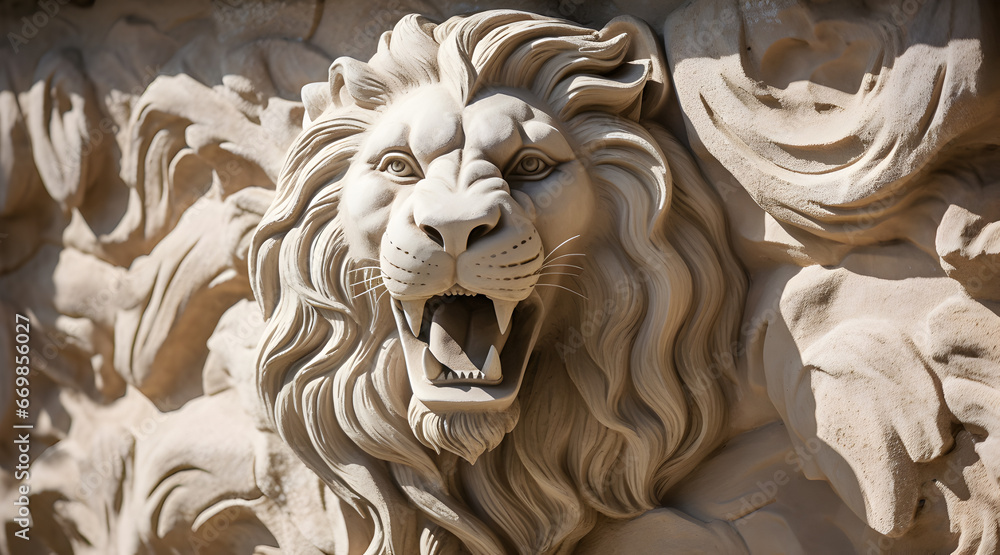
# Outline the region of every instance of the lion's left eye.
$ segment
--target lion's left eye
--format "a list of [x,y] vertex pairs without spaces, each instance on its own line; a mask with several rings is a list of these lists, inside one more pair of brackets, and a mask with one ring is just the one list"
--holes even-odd
[[422,177],[416,161],[406,154],[398,152],[394,152],[384,156],[377,166],[378,170],[389,174],[398,179],[410,179]]
[[514,162],[506,173],[508,178],[526,180],[537,180],[546,177],[552,170],[555,165],[555,163],[537,153],[526,153]]

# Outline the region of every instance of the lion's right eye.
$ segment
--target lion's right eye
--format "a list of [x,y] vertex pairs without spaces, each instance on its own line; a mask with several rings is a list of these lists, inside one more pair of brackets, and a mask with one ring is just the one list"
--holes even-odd
[[395,152],[385,155],[379,163],[377,167],[379,171],[387,173],[396,179],[407,180],[416,179],[422,177],[417,163],[409,155],[399,152]]
[[536,181],[546,178],[551,172],[557,164],[547,156],[535,149],[524,149],[515,159],[514,163],[510,164],[509,168],[505,174],[509,179],[519,181]]

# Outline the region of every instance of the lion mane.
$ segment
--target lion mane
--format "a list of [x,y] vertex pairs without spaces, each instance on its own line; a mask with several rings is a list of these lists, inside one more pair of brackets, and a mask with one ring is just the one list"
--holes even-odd
[[[434,24],[420,16],[407,16],[382,37],[376,55],[367,63],[341,57],[330,70],[331,106],[307,125],[288,153],[273,203],[253,237],[250,260],[251,284],[268,323],[257,358],[257,389],[272,427],[343,502],[353,541],[368,541],[367,553],[545,553],[568,552],[603,518],[628,519],[659,506],[667,491],[718,445],[724,430],[727,401],[721,381],[732,378],[734,341],[746,287],[744,274],[730,251],[720,204],[681,145],[663,129],[642,119],[652,72],[664,72],[660,55],[630,61],[638,47],[657,43],[649,29],[633,21],[614,20],[602,32],[523,12],[491,11]],[[365,293],[370,260],[352,260],[337,207],[345,177],[364,134],[395,95],[434,82],[457,88],[467,99],[487,86],[525,88],[552,109],[576,141],[598,191],[599,207],[612,224],[595,228],[576,286],[584,298],[571,299],[572,316],[559,333],[539,338],[503,441],[468,447],[479,455],[473,465],[450,453],[437,454],[418,435],[444,432],[476,442],[475,420],[450,419],[451,430],[437,430],[425,421],[411,423],[410,386],[387,298]]]

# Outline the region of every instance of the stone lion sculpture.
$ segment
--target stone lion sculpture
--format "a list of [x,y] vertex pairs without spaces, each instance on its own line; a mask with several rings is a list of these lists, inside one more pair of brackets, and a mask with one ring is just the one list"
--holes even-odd
[[718,445],[725,425],[727,371],[718,358],[731,359],[746,281],[729,248],[720,205],[679,143],[648,119],[660,109],[669,88],[655,36],[639,21],[623,17],[596,31],[547,17],[511,11],[492,11],[435,23],[409,15],[382,37],[377,52],[367,63],[342,57],[331,66],[328,80],[304,88],[305,127],[288,152],[275,199],[253,236],[250,267],[252,287],[268,322],[258,353],[257,388],[275,430],[359,517],[349,539],[372,552],[552,553],[569,551],[602,521],[635,517],[660,506],[667,491]]

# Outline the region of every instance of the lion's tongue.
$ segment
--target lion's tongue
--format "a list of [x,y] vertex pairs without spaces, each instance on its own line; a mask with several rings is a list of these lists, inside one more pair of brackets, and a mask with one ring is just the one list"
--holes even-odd
[[482,369],[491,345],[496,347],[498,354],[503,348],[506,337],[500,334],[492,301],[463,298],[452,302],[444,303],[435,310],[432,316],[429,340],[429,348],[434,357],[445,366],[456,371],[473,371]]

